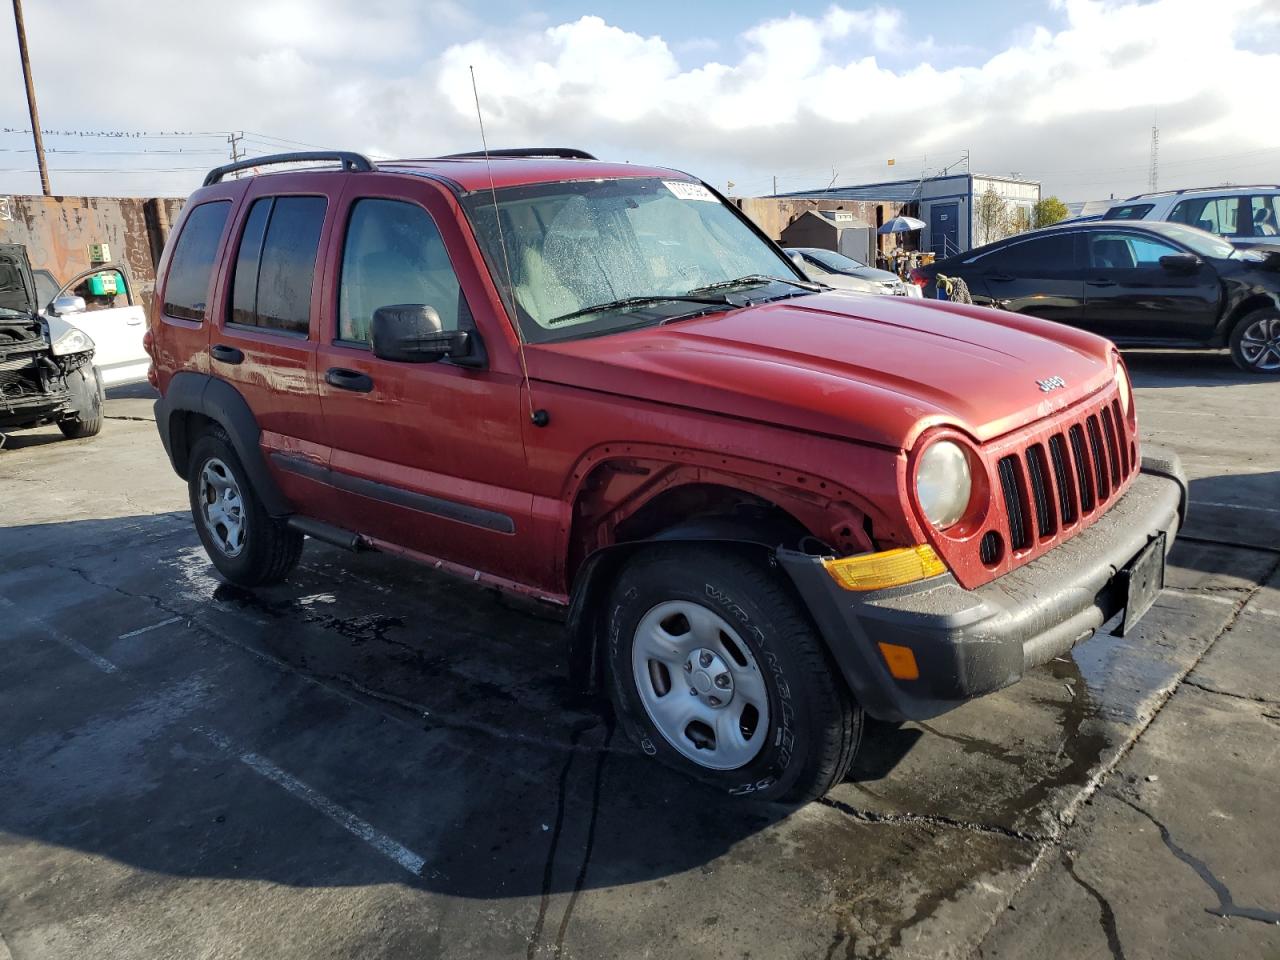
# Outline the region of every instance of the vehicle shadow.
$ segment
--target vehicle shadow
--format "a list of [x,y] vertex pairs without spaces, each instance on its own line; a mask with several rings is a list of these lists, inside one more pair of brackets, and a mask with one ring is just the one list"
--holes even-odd
[[1236,366],[1227,350],[1159,350],[1126,348],[1121,351],[1136,388],[1162,388],[1208,386],[1263,386],[1274,383],[1277,378],[1244,372]]
[[[696,784],[646,757],[619,732],[607,700],[577,692],[566,679],[562,625],[541,611],[383,555],[351,555],[311,543],[297,573],[284,585],[247,592],[214,577],[184,513],[0,528],[0,540],[16,548],[0,566],[9,659],[0,679],[0,792],[0,831],[174,876],[252,878],[305,887],[404,882],[456,897],[493,899],[630,884],[684,874],[739,851],[767,828],[795,814],[793,808],[738,799]],[[853,778],[883,778],[916,743],[921,732],[890,727],[860,759]],[[422,862],[413,870],[352,837],[333,810],[342,810]]]
[[40,427],[18,430],[8,433],[0,430],[0,458],[5,450],[18,450],[38,447],[55,443],[64,443],[68,442],[56,425],[48,425]]
[[1188,516],[1185,531],[1189,536],[1253,546],[1260,549],[1275,550],[1280,544],[1280,471],[1224,474],[1192,479],[1189,485]]
[[160,395],[158,391],[147,382],[136,382],[110,386],[105,389],[106,400],[133,399],[158,399]]

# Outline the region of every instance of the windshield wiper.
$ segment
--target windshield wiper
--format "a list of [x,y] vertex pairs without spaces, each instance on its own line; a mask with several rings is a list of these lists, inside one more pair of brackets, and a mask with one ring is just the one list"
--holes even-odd
[[824,289],[822,285],[793,279],[776,277],[759,274],[753,274],[729,280],[720,281],[690,290],[688,294],[695,295],[740,286],[757,286],[775,282],[789,284],[813,292],[818,292]]
[[723,297],[716,298],[692,295],[666,295],[662,296],[638,296],[623,298],[617,300],[580,309],[545,321],[546,326],[551,326],[586,315],[617,309],[668,302],[686,302],[710,305],[733,305],[728,299]]

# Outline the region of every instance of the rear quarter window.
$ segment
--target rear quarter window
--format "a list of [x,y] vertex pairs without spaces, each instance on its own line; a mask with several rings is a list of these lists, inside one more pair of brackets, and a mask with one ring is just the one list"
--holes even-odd
[[197,321],[204,321],[211,275],[221,237],[231,206],[230,201],[213,201],[196,206],[190,213],[176,242],[165,283],[163,313],[176,318]]
[[1153,209],[1154,204],[1129,204],[1117,206],[1109,209],[1103,217],[1104,220],[1142,220]]

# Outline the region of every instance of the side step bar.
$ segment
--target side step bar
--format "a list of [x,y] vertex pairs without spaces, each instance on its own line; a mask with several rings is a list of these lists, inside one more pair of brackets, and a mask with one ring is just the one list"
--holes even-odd
[[287,527],[314,539],[354,552],[370,549],[370,545],[358,534],[308,517],[294,515],[287,520]]

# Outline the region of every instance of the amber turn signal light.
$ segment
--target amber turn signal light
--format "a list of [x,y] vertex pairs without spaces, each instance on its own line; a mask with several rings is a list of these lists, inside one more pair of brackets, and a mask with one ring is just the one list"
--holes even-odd
[[863,591],[887,588],[917,581],[945,573],[948,569],[930,545],[919,545],[913,547],[899,548],[881,552],[821,561],[829,574],[844,590]]
[[881,641],[878,645],[891,674],[895,679],[904,680],[914,680],[919,678],[919,668],[912,649],[908,647]]

